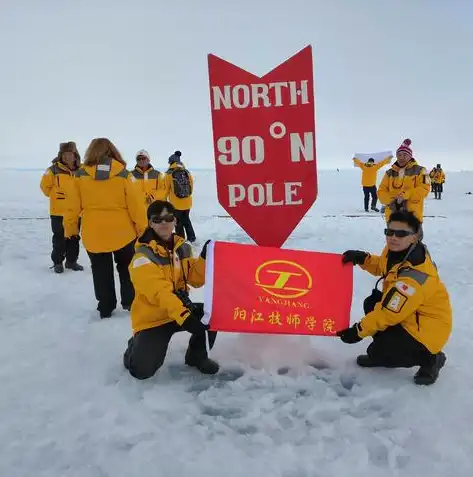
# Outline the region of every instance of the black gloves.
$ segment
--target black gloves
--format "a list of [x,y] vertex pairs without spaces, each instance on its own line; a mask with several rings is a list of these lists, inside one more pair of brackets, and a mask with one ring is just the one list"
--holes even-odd
[[200,257],[206,260],[207,251],[207,247],[210,242],[210,240],[207,240],[204,245],[200,254]]
[[348,250],[343,253],[342,263],[351,263],[354,265],[360,265],[364,264],[365,261],[369,254],[365,252],[356,250]]
[[358,333],[359,329],[359,325],[357,324],[356,324],[351,327],[337,332],[337,336],[339,336],[344,343],[350,344],[354,344],[364,339],[360,337]]
[[204,309],[202,303],[195,303],[191,312],[185,320],[181,326],[185,330],[192,334],[198,333],[202,333],[209,329],[209,325],[205,325],[200,321],[204,315]]

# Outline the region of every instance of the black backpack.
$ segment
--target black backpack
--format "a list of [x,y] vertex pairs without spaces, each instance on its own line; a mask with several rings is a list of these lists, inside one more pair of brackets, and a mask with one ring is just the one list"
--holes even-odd
[[170,173],[173,179],[173,190],[176,197],[181,198],[185,198],[189,197],[192,193],[192,188],[190,178],[190,174],[188,170],[183,168],[176,168],[178,169],[173,169]]

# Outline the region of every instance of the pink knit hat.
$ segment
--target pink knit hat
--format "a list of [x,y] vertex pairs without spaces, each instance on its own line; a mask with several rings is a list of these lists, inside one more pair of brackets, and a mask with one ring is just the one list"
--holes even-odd
[[405,152],[406,153],[412,158],[413,154],[411,147],[410,149],[411,141],[409,138],[405,139],[398,149],[397,148],[396,154],[401,152]]

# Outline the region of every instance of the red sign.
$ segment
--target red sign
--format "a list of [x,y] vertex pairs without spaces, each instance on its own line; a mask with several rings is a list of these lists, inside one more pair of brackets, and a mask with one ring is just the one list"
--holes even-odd
[[261,78],[213,55],[208,56],[214,148],[219,202],[222,206],[258,245],[277,247],[282,246],[317,198],[317,179],[315,133],[315,108],[313,78],[312,47],[308,46]]
[[207,253],[206,270],[205,310],[211,326],[211,330],[246,333],[314,335],[335,336],[336,331],[349,327],[353,285],[353,265],[342,265],[342,255],[334,254],[291,250],[223,242],[210,243]]

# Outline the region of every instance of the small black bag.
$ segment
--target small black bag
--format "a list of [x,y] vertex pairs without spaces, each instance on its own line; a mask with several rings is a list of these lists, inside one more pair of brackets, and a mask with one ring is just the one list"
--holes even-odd
[[379,282],[385,277],[381,277],[376,283],[375,287],[372,291],[371,295],[366,298],[363,303],[364,313],[366,315],[374,310],[376,304],[380,302],[381,301],[383,296],[383,292],[377,289]]

